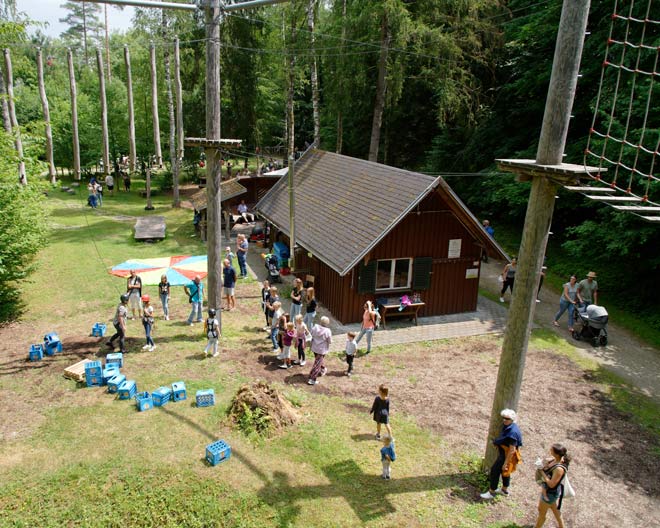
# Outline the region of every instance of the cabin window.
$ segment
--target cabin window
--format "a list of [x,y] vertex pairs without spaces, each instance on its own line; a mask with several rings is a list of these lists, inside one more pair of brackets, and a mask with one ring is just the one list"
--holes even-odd
[[376,283],[376,291],[383,290],[408,289],[410,288],[411,279],[412,259],[396,259],[378,260],[377,264]]

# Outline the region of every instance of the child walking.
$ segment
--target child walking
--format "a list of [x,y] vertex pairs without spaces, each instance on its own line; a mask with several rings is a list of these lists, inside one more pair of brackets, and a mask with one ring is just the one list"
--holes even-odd
[[203,355],[208,358],[209,350],[212,350],[212,356],[215,357],[219,356],[218,349],[218,342],[221,332],[219,322],[216,317],[216,310],[212,308],[208,308],[208,316],[204,324],[204,330],[207,336],[208,342]]
[[270,284],[268,280],[264,280],[262,284],[261,296],[262,302],[261,300],[262,310],[265,313],[266,325],[263,330],[270,330],[269,312],[267,308],[267,304],[269,300],[270,294]]
[[155,350],[156,346],[151,336],[151,332],[154,324],[154,308],[150,304],[150,296],[145,294],[141,298],[143,306],[142,322],[145,329],[146,339],[146,343],[141,349],[151,351]]
[[292,367],[291,358],[291,346],[296,335],[293,321],[288,321],[286,324],[285,330],[282,336],[282,345],[283,343],[282,352],[278,357],[284,361],[278,368],[284,369],[288,369]]
[[346,375],[350,377],[352,375],[353,367],[353,362],[357,349],[357,345],[355,341],[356,333],[354,332],[347,332],[347,339],[345,351],[346,357],[346,361],[348,365],[348,369]]
[[373,414],[373,419],[377,425],[377,430],[376,439],[381,440],[381,425],[385,424],[389,437],[393,436],[389,422],[389,406],[390,402],[388,397],[389,389],[384,384],[380,384],[378,391],[379,393],[374,400],[369,414]]
[[387,436],[383,439],[384,446],[380,449],[382,465],[383,469],[382,476],[383,479],[391,479],[391,463],[396,460],[396,457],[394,447],[394,441],[391,437]]
[[292,363],[302,366],[306,365],[306,360],[305,351],[306,341],[308,337],[311,339],[311,335],[305,323],[304,323],[302,314],[296,315],[294,320],[296,336],[296,342],[298,354],[298,360]]
[[229,260],[230,264],[233,265],[233,259],[234,259],[236,255],[233,252],[230,246],[227,246],[225,249],[225,254],[224,258],[228,260]]

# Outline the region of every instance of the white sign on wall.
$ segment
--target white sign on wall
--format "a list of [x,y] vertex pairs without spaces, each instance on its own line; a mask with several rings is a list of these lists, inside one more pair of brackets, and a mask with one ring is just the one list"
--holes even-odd
[[478,278],[479,274],[479,269],[477,268],[467,268],[466,271],[465,278],[467,279],[471,279]]
[[460,258],[462,239],[451,239],[449,241],[448,254],[448,258]]

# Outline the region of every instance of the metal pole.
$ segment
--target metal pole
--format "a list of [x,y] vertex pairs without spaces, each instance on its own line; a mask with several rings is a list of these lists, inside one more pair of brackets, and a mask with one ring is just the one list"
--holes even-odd
[[294,177],[295,157],[290,155],[289,157],[288,178],[289,200],[290,242],[290,257],[289,266],[292,273],[295,269],[295,206]]
[[[512,298],[502,349],[489,429],[489,439],[497,437],[502,425],[500,411],[505,408],[518,409],[522,380],[536,297],[536,293],[552,217],[558,184],[546,176],[535,176],[532,183],[522,238],[515,280],[515,293]],[[590,0],[564,0],[563,4],[551,77],[536,161],[536,165],[561,165],[574,96],[590,4]],[[484,465],[490,466],[497,456],[497,450],[488,440]]]
[[[128,6],[152,8],[162,8],[194,11],[198,10],[198,6],[194,4],[171,2],[162,2],[151,0],[74,0],[82,2],[85,1],[92,3],[120,5],[121,6]],[[228,12],[241,10],[287,2],[289,0],[252,0],[246,2],[228,5],[219,5],[223,10]],[[208,7],[209,3],[215,0],[208,0],[200,7]]]

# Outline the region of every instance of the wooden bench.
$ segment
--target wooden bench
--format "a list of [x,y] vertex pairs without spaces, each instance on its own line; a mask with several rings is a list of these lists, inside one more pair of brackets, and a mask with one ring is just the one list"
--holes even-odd
[[383,328],[386,328],[386,323],[387,319],[398,318],[407,318],[410,320],[414,320],[416,326],[418,323],[418,313],[421,308],[425,306],[424,302],[413,303],[407,306],[402,310],[400,310],[401,305],[398,299],[388,299],[387,304],[379,304],[379,311],[381,316]]

